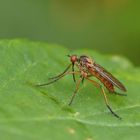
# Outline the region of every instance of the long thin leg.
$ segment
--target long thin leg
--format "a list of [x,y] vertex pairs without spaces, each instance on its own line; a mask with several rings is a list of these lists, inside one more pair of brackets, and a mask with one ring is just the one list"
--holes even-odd
[[56,82],[65,76],[69,74],[74,74],[72,73],[76,74],[80,74],[80,72],[76,71],[74,72],[69,72],[65,73],[57,78],[58,79],[54,79],[54,80],[47,83],[35,85],[38,86],[44,86],[49,85],[55,82]]
[[[83,76],[82,81],[82,85],[84,82],[85,78]],[[93,77],[93,75],[89,75],[86,77],[90,78],[88,77]]]
[[84,76],[82,79],[82,85],[84,82]]
[[[72,65],[72,72],[76,71],[74,69],[74,62]],[[75,75],[73,72],[73,78],[74,82],[76,82]]]
[[114,91],[113,93],[120,96],[127,96],[127,94],[119,93]]
[[76,94],[78,91],[80,84],[82,80],[82,78],[81,78],[77,81],[76,86],[76,88],[73,94],[69,103],[69,105],[71,105],[74,99]]
[[50,79],[54,79],[58,78],[64,74],[68,71],[72,64],[69,64],[71,65],[67,65],[69,66],[64,70],[65,71],[56,76],[49,78]]
[[123,93],[119,93],[115,91],[114,86],[113,84],[110,90],[110,87],[108,90],[110,94],[113,94],[121,96],[127,96],[127,94]]
[[108,102],[108,100],[103,87],[98,83],[95,81],[88,78],[86,78],[87,80],[91,82],[97,87],[101,89],[101,93],[103,94],[106,105],[112,114],[116,117],[120,119],[122,118],[118,116],[111,108]]

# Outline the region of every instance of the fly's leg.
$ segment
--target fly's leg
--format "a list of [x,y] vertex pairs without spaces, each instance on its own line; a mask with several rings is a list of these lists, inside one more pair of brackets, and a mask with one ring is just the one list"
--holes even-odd
[[113,93],[120,96],[127,96],[127,94],[119,93],[114,91]]
[[[75,83],[76,81],[75,74],[73,72],[73,79]],[[74,69],[74,63],[72,63],[72,72],[76,71]]]
[[83,84],[85,79],[84,78],[83,76],[82,80],[82,84]]
[[119,93],[114,90],[114,86],[112,84],[111,89],[112,90],[108,89],[108,90],[110,94],[113,94],[121,96],[127,96],[127,94]]
[[80,78],[76,83],[76,88],[73,94],[69,103],[69,105],[71,105],[76,95],[76,94],[78,91],[80,84],[81,83],[83,78],[81,76]]
[[105,103],[107,107],[114,116],[120,119],[122,118],[120,117],[113,111],[108,102],[108,100],[104,89],[100,84],[95,81],[88,78],[85,78],[89,81],[93,83],[91,84],[94,84],[96,87],[100,88],[100,89],[105,101]]
[[49,78],[50,79],[55,79],[60,77],[67,72],[70,68],[72,64],[71,64],[64,70],[65,71],[56,76]]
[[51,79],[55,79],[60,77],[68,71],[71,66],[72,66],[72,70],[73,74],[72,73],[74,82],[76,82],[75,76],[74,71],[75,73],[74,67],[74,63],[71,64],[64,70],[65,71],[60,74],[54,77],[49,78],[51,81]]
[[47,83],[35,85],[38,86],[44,86],[52,84],[55,82],[56,82],[65,76],[69,74],[81,74],[77,71],[73,72],[67,72],[55,79]]

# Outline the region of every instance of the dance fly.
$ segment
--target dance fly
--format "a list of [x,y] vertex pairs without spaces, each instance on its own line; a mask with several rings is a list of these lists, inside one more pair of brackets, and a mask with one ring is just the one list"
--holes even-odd
[[[47,83],[36,85],[38,86],[42,86],[49,85],[57,81],[63,77],[67,75],[72,74],[74,82],[76,83],[76,88],[73,94],[69,103],[69,105],[71,105],[74,99],[76,94],[78,91],[80,85],[84,80],[85,79],[92,83],[95,86],[100,89],[105,101],[105,103],[107,107],[114,116],[121,119],[121,117],[114,112],[110,106],[108,102],[108,101],[104,88],[104,87],[110,92],[108,93],[111,93],[120,95],[124,95],[125,96],[126,94],[117,93],[115,90],[115,86],[116,87],[125,92],[126,92],[126,89],[124,85],[110,73],[104,68],[95,62],[94,60],[87,56],[83,55],[79,57],[76,55],[68,55],[69,59],[70,57],[70,62],[71,62],[65,70],[60,74],[54,77],[48,79],[52,80],[51,81]],[[100,83],[99,83],[90,78],[95,77],[101,82]],[[76,81],[75,74],[79,75],[79,79],[77,80]],[[75,68],[76,66],[78,70],[75,70]],[[70,69],[71,67],[71,71]]]

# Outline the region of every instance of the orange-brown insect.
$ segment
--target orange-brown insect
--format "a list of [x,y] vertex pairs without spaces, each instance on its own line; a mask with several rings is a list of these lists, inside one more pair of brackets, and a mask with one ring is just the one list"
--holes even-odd
[[[51,84],[57,81],[63,77],[69,74],[71,74],[73,75],[73,79],[76,84],[76,88],[69,103],[69,105],[71,105],[76,94],[79,88],[80,83],[84,81],[84,79],[86,79],[92,83],[92,84],[100,89],[102,94],[103,94],[106,105],[110,111],[115,117],[120,118],[111,108],[109,105],[105,91],[103,87],[100,83],[98,83],[90,78],[91,77],[93,76],[97,78],[106,88],[110,93],[112,93],[120,95],[125,95],[127,94],[122,94],[115,92],[114,86],[125,92],[126,90],[126,89],[122,83],[118,80],[110,73],[98,64],[92,59],[84,55],[83,55],[79,57],[76,55],[68,55],[68,57],[70,57],[71,64],[66,68],[64,72],[54,77],[50,78],[52,81],[48,83],[37,85],[38,86],[43,86]],[[80,76],[79,80],[77,81],[76,82],[75,76],[75,74],[79,74]],[[79,71],[75,71],[74,69],[74,66],[77,66],[78,70]],[[72,71],[69,71],[70,67],[72,67]]]

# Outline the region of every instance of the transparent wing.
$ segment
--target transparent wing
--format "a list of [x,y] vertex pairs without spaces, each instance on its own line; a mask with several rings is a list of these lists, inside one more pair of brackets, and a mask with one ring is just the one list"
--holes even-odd
[[126,89],[123,84],[110,73],[108,71],[98,64],[94,64],[93,67],[96,71],[106,79],[110,81],[113,85],[124,91],[126,91]]

